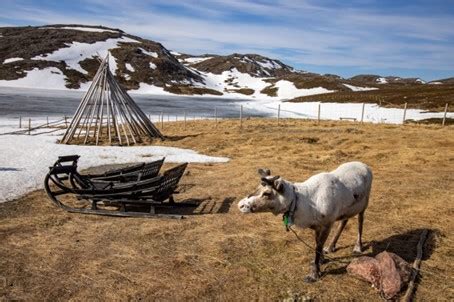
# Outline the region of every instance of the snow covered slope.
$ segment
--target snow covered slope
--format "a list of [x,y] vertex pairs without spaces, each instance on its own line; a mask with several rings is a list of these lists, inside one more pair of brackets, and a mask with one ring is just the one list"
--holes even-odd
[[223,56],[214,54],[190,55],[168,50],[159,43],[128,34],[119,29],[96,26],[74,25],[51,25],[36,27],[0,27],[0,86],[58,89],[86,90],[98,67],[100,58],[110,55],[110,68],[122,86],[131,91],[148,94],[170,94],[201,95],[253,99],[291,99],[302,96],[335,92],[361,92],[383,88],[393,85],[423,85],[426,83],[418,78],[383,77],[375,75],[361,75],[348,79],[328,74],[324,75],[297,70],[279,60],[269,58],[256,54],[234,54]]

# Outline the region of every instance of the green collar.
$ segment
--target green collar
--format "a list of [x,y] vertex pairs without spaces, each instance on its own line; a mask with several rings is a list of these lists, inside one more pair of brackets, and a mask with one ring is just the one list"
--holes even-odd
[[283,223],[286,231],[288,232],[290,229],[290,228],[294,223],[294,216],[296,208],[296,204],[297,198],[295,190],[295,188],[293,185],[293,189],[294,197],[290,205],[289,210],[284,213],[283,216]]

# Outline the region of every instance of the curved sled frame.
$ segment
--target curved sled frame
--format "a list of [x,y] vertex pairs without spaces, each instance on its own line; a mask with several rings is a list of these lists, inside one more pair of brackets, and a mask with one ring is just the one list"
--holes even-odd
[[[187,204],[174,202],[173,195],[184,172],[187,166],[187,162],[164,172],[163,176],[158,176],[151,179],[129,183],[110,183],[110,187],[104,189],[94,188],[85,189],[83,188],[75,188],[74,184],[79,176],[75,165],[64,166],[57,164],[51,167],[44,180],[44,187],[49,197],[54,204],[66,211],[73,213],[92,214],[112,216],[131,217],[161,217],[181,219],[182,215],[155,214],[155,206],[169,206],[173,207],[190,206]],[[91,203],[91,208],[77,208],[66,205],[61,200],[61,196],[73,194],[78,200],[86,200]],[[149,212],[141,212],[127,211],[128,205],[149,205]],[[98,209],[97,203],[103,202],[112,205],[118,205],[120,209],[111,210],[105,209]],[[69,180],[72,187],[67,186],[64,182]],[[169,202],[164,203],[165,200],[169,200]]]

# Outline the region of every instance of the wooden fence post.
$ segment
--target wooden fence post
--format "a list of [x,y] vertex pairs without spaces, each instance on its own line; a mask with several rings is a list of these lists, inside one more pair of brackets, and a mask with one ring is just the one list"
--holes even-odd
[[19,128],[23,127],[22,126],[22,119],[20,115],[19,120]]
[[242,128],[242,124],[243,110],[243,105],[241,105],[240,108],[240,128]]
[[280,113],[281,107],[279,103],[278,107],[277,122],[278,126],[280,123]]
[[49,119],[47,115],[46,120],[46,126],[49,127]]
[[365,108],[365,103],[363,103],[362,106],[361,121],[362,124],[363,122]]
[[404,106],[403,120],[402,124],[405,124],[406,117],[407,103],[405,103]]
[[[67,118],[66,114],[64,117],[65,123],[65,127],[68,128]],[[101,122],[102,124],[102,121]]]
[[28,128],[29,128],[28,134],[30,135],[31,133],[31,118],[29,118]]
[[161,114],[161,119],[160,117],[161,121],[161,129],[165,128],[164,127],[164,116],[162,111]]
[[442,122],[442,125],[444,128],[446,119],[448,108],[448,103],[446,103],[445,107],[444,114]]
[[319,103],[318,106],[318,116],[317,114],[318,118],[317,116],[318,123],[320,123],[320,119],[321,109],[321,103]]

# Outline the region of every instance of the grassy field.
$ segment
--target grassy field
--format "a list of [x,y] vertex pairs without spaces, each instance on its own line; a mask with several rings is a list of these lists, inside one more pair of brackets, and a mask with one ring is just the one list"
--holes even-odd
[[[241,198],[252,192],[258,183],[257,168],[265,167],[289,180],[302,181],[317,172],[334,169],[342,162],[360,160],[370,165],[374,173],[371,201],[366,214],[364,236],[367,248],[364,254],[374,255],[384,250],[392,251],[412,262],[416,254],[416,244],[422,229],[431,229],[431,234],[426,245],[421,276],[416,294],[417,300],[453,300],[454,242],[454,127],[414,125],[362,125],[345,122],[316,122],[284,119],[279,127],[274,120],[252,119],[245,121],[243,129],[239,129],[237,121],[222,121],[215,127],[214,121],[189,122],[185,130],[182,123],[166,123],[163,132],[171,138],[158,144],[189,148],[211,155],[231,157],[231,162],[224,164],[191,164],[182,180],[182,193],[176,196],[177,201],[193,198],[204,200],[185,220],[117,218],[71,214],[64,212],[52,205],[42,190],[33,192],[16,201],[0,204],[0,295],[5,300],[124,300],[271,301],[287,299],[381,301],[380,297],[370,285],[348,275],[345,270],[356,237],[356,220],[349,223],[338,244],[339,250],[331,256],[337,261],[322,265],[324,275],[318,283],[308,284],[302,282],[314,253],[289,233],[284,231],[280,216],[264,214],[241,215],[235,206]],[[299,235],[310,244],[314,244],[311,230],[298,230]]]

